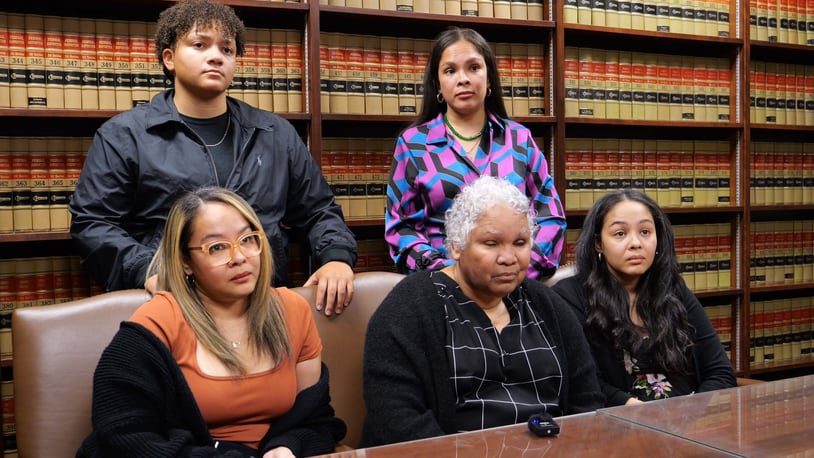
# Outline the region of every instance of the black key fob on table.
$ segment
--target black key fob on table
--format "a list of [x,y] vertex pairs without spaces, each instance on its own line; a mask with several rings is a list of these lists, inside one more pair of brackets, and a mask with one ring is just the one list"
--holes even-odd
[[560,431],[560,427],[553,419],[550,414],[543,412],[545,413],[535,414],[529,418],[528,423],[529,430],[536,435],[542,437],[548,437],[557,435]]

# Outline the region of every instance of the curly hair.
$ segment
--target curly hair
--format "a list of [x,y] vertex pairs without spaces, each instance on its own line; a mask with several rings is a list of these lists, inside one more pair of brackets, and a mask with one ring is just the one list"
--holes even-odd
[[[668,217],[654,200],[642,192],[630,188],[611,192],[597,200],[586,217],[576,245],[577,276],[586,289],[590,309],[585,324],[587,336],[611,343],[618,350],[626,350],[633,355],[640,354],[646,344],[654,353],[654,360],[669,372],[686,373],[690,368],[688,352],[692,346],[692,342],[686,309],[677,296],[682,282],[677,258],[675,252],[673,229]],[[656,256],[652,265],[640,278],[636,286],[636,309],[650,337],[644,342],[630,318],[630,299],[627,290],[610,272],[607,264],[598,258],[596,248],[607,214],[617,205],[624,201],[639,202],[649,210],[654,222],[657,241]]]
[[533,238],[535,223],[528,198],[515,186],[505,179],[485,175],[478,178],[466,186],[462,190],[454,199],[452,206],[445,212],[445,245],[449,251],[453,246],[463,251],[468,243],[470,234],[483,214],[490,208],[496,205],[502,205],[508,207],[518,214],[525,216],[527,220],[529,236]]
[[155,51],[164,73],[171,81],[175,76],[164,66],[162,54],[165,49],[174,49],[179,38],[184,36],[195,28],[206,29],[213,28],[219,30],[226,36],[234,37],[236,56],[243,56],[245,49],[246,29],[244,24],[231,7],[211,0],[186,0],[170,7],[160,13],[155,38]]

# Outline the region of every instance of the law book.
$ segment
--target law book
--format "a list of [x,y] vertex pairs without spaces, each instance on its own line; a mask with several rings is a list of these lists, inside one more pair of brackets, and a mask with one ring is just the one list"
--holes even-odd
[[385,115],[395,115],[399,114],[399,101],[398,78],[399,67],[398,62],[398,56],[397,39],[393,37],[383,37],[380,38],[382,70],[382,113]]
[[461,16],[474,17],[478,17],[479,15],[478,4],[478,0],[461,0]]
[[579,85],[578,109],[579,117],[584,118],[593,118],[595,111],[594,91],[593,82],[591,78],[591,64],[593,60],[593,48],[583,47],[578,48],[578,63]]
[[678,205],[682,207],[691,207],[695,206],[694,172],[694,142],[690,140],[680,140],[677,144],[677,149],[674,153],[674,160],[677,164],[677,171],[679,182],[679,188]]
[[694,61],[693,56],[681,56],[680,60],[681,72],[681,92],[682,97],[681,110],[681,121],[693,121],[696,119],[695,114],[695,101]]
[[644,180],[644,187],[643,191],[655,200],[658,200],[658,142],[654,139],[645,139],[644,144],[643,160]]
[[578,167],[580,155],[580,139],[566,138],[565,143],[566,150],[565,153],[565,163],[569,165],[565,170],[565,200],[567,209],[580,209],[580,193],[581,169]]
[[509,117],[513,116],[513,105],[512,74],[511,47],[509,43],[495,43],[494,48],[495,58],[498,69],[501,69],[501,88],[504,104]]
[[242,62],[243,82],[243,101],[255,107],[259,107],[259,41],[260,31],[256,28],[247,28],[244,53],[238,60]]
[[632,52],[628,51],[619,51],[619,119],[632,119],[632,115],[633,86],[632,88],[633,77]]
[[793,227],[792,231],[793,235],[792,261],[793,269],[794,283],[804,283],[804,269],[805,251],[803,229],[803,222],[799,220],[792,221]]
[[528,20],[528,0],[510,0],[510,15],[511,19]]
[[378,9],[385,11],[396,11],[396,0],[378,0],[379,5]]
[[750,78],[750,92],[754,92],[755,102],[755,111],[753,119],[756,123],[767,123],[767,82],[766,63],[761,61],[750,61],[750,70],[752,78]]
[[631,92],[632,96],[631,103],[631,119],[636,120],[643,120],[647,119],[647,113],[645,105],[646,101],[647,71],[647,64],[645,60],[645,54],[638,52],[633,52],[631,55]]
[[545,67],[543,46],[538,43],[527,44],[528,68],[528,81],[529,115],[536,116],[542,116],[546,114],[545,95]]
[[120,111],[132,108],[132,82],[130,46],[129,27],[129,21],[121,20],[112,20],[113,38],[113,45],[114,57],[113,55],[115,82],[114,80],[115,104],[115,109]]
[[7,13],[8,49],[9,95],[9,106],[12,108],[28,108],[28,95],[26,77],[26,55],[25,32],[25,15],[12,13]]
[[656,57],[656,80],[657,102],[657,120],[670,121],[670,57],[664,54],[658,54]]
[[148,45],[148,30],[147,23],[142,21],[128,21],[128,42],[130,58],[131,98],[131,107],[149,103],[150,99],[149,71],[150,61],[155,58],[149,54]]
[[792,338],[790,359],[795,360],[799,359],[803,356],[801,351],[805,325],[804,321],[805,317],[803,309],[806,305],[806,299],[801,297],[789,298],[791,302],[791,334]]
[[[48,60],[47,70],[49,74],[47,90],[48,105],[60,105],[59,108],[76,109],[82,109],[82,38],[80,34],[80,20],[75,17],[48,17],[46,27],[46,52]],[[50,83],[53,79],[61,84],[59,90]],[[60,60],[60,68],[57,75],[56,59]],[[92,40],[94,51],[93,59],[95,68],[95,44]]]
[[370,180],[367,157],[363,140],[359,138],[349,138],[347,142],[348,148],[349,162],[348,162],[350,178],[349,189],[350,218],[368,218],[367,191],[367,185]]
[[722,115],[721,105],[719,102],[720,95],[725,91],[728,96],[728,80],[724,81],[720,81],[719,73],[723,66],[729,64],[714,58],[705,58],[706,82],[704,89],[706,99],[707,115],[708,122],[718,122],[728,119],[728,105],[726,111],[726,119]]
[[414,116],[417,112],[416,106],[415,83],[414,76],[415,57],[413,47],[413,38],[400,37],[396,39],[397,60],[398,70],[397,78],[398,84],[398,112],[402,115],[409,115]]
[[445,15],[457,16],[461,16],[461,0],[444,0],[445,10]]
[[[707,76],[707,72],[704,59],[695,55],[692,59],[693,112],[694,114],[693,120],[702,122],[709,121],[708,115],[706,95]],[[717,106],[716,113],[717,115]]]
[[32,230],[37,231],[50,231],[49,193],[48,190],[48,168],[47,153],[48,143],[46,137],[30,137],[28,142],[29,156],[29,180],[31,199],[31,208]]
[[46,81],[45,46],[44,19],[42,15],[34,14],[26,14],[24,18],[25,68],[25,79],[27,94],[27,108],[47,108]]
[[717,254],[718,276],[717,282],[718,288],[727,289],[731,287],[732,281],[732,254],[734,251],[732,248],[732,231],[729,223],[718,223],[715,230],[717,241]]
[[707,279],[706,277],[707,289],[716,289],[720,288],[719,281],[719,268],[720,270],[718,248],[719,250],[718,239],[718,225],[714,224],[704,224],[702,227],[703,245],[704,243],[702,256],[706,265]]
[[594,117],[600,119],[606,119],[607,77],[605,65],[605,49],[594,49],[592,55],[590,65],[590,72],[589,76],[593,90],[594,110]]
[[345,6],[352,7],[360,8],[363,7],[363,1],[361,0],[345,0]]
[[592,10],[593,0],[577,0],[577,23],[584,25],[592,25]]
[[718,60],[714,68],[715,74],[715,94],[717,97],[717,120],[720,122],[729,122],[732,118],[731,113],[732,107],[730,102],[731,78],[731,72],[728,65],[725,61]]
[[[805,120],[804,125],[809,126],[814,125],[814,66],[805,66],[805,75],[804,79],[805,83],[805,114],[804,118]],[[812,22],[812,29],[814,29],[814,22]]]
[[[65,66],[64,61],[65,37],[62,30],[62,21],[60,17],[56,16],[43,16],[44,69],[45,68],[44,80],[45,86],[46,107],[50,109],[61,109],[65,108]],[[78,39],[72,43],[73,48],[78,50]]]
[[24,137],[12,137],[11,142],[11,152],[12,170],[11,174],[12,182],[12,205],[13,227],[13,232],[25,232],[32,231],[33,225],[31,210],[31,190],[30,181],[31,177],[30,166],[30,158],[28,146],[28,138]]
[[369,178],[366,186],[367,190],[366,194],[367,216],[373,218],[379,218],[384,216],[386,204],[386,190],[389,174],[390,164],[389,159],[392,152],[389,147],[389,141],[386,139],[380,139],[369,138],[363,139],[366,156],[367,167],[370,171]]
[[326,138],[323,142],[323,149],[322,156],[326,158],[329,164],[329,182],[334,195],[336,203],[342,208],[343,213],[346,217],[350,216],[349,186],[348,171],[348,153],[347,138]]
[[52,256],[52,263],[53,291],[54,304],[69,302],[72,300],[70,280],[70,264],[69,257],[65,256]]
[[330,88],[331,90],[329,51],[328,43],[326,41],[326,35],[324,32],[320,34],[319,55],[320,94],[320,111],[323,113],[331,113],[330,102]]
[[801,126],[805,125],[805,64],[790,64],[794,80],[794,97],[795,101],[794,112],[794,125]]
[[529,67],[528,44],[512,43],[509,50],[511,62],[512,110],[513,116],[526,116],[530,115],[529,98]]
[[592,175],[592,200],[595,201],[599,199],[608,192],[608,179],[611,172],[609,160],[607,139],[601,138],[594,138],[592,141],[592,165],[591,169]]
[[803,253],[803,270],[802,279],[805,284],[814,281],[814,220],[802,220],[802,244],[804,248]]
[[542,21],[544,17],[544,0],[526,0],[527,4],[527,19],[534,21]]
[[[257,78],[258,108],[269,111],[274,111],[273,86],[273,80],[274,76],[273,72],[272,49],[271,41],[272,37],[270,29],[261,29],[256,29],[257,51]],[[319,54],[320,58],[320,81],[321,111],[326,113],[330,112],[328,103],[329,95],[327,88],[327,48],[321,40],[320,42]]]
[[[148,42],[148,54],[153,57],[150,61],[149,67],[150,81],[150,100],[172,86],[173,82],[163,73],[163,63],[156,58],[156,45],[155,40],[151,39]],[[153,23],[148,23],[147,29],[148,37],[155,37],[157,30],[157,24]],[[270,33],[267,29],[266,33]]]
[[644,159],[645,149],[645,143],[644,139],[631,139],[630,167],[631,171],[630,176],[631,184],[631,188],[645,192],[645,183],[644,179],[645,171]]
[[679,1],[669,3],[668,8],[669,19],[668,20],[669,27],[669,31],[673,33],[685,33],[683,25],[683,14],[682,3]]
[[814,297],[808,297],[804,299],[803,314],[802,336],[800,353],[802,357],[806,358],[811,356],[812,350],[812,338],[814,338]]
[[[286,36],[286,31],[283,29],[271,29],[271,36],[272,82],[272,103],[275,112],[289,112],[288,95]],[[344,72],[341,89],[341,95],[345,103],[345,112],[347,112],[346,94],[345,92]],[[335,56],[331,55],[328,61],[332,64],[331,59]],[[333,101],[333,91],[332,93],[332,103]]]
[[48,207],[50,226],[50,231],[68,231],[70,222],[70,214],[68,210],[68,200],[71,191],[66,189],[66,178],[67,172],[65,146],[65,137],[48,137],[46,141],[46,158]]
[[510,19],[512,16],[512,11],[511,4],[510,0],[494,0],[494,10],[496,18],[506,19]]
[[379,115],[383,114],[382,97],[382,80],[381,69],[382,65],[381,58],[381,48],[379,36],[363,36],[363,50],[364,90],[364,114]]
[[580,116],[579,111],[579,48],[573,47],[565,47],[563,64],[564,96],[564,113],[566,118],[570,117],[575,118]]
[[597,26],[602,27],[606,26],[606,0],[591,0],[591,24]]
[[645,30],[645,20],[644,16],[645,4],[640,0],[634,0],[631,2],[630,13],[630,28],[636,30]]
[[620,107],[619,60],[619,50],[605,50],[605,77],[604,81],[606,89],[605,94],[605,117],[608,119],[620,119]]
[[289,112],[299,113],[304,111],[303,86],[304,59],[303,54],[303,34],[301,30],[291,29],[285,29],[286,59],[287,103]]
[[606,153],[608,168],[606,175],[606,187],[609,192],[623,188],[622,187],[620,173],[619,174],[621,157],[620,150],[620,140],[617,138],[606,138],[604,144],[604,146]]
[[62,17],[62,25],[64,40],[65,98],[65,107],[73,109],[95,110],[99,109],[98,83],[95,28],[97,23],[94,19]]
[[7,13],[0,11],[0,108],[9,108],[11,104],[9,90],[10,77],[9,64],[9,34]]
[[619,189],[632,188],[632,176],[633,172],[632,155],[632,139],[622,138],[618,140],[619,161],[617,165],[617,172],[619,180]]
[[113,33],[113,21],[102,19],[97,19],[95,25],[96,49],[98,85],[98,99],[99,109],[104,110],[116,110],[116,66]]
[[433,44],[432,40],[424,39],[413,39],[414,48],[413,51],[414,55],[413,78],[415,83],[416,105],[417,111],[421,109],[421,105],[425,94],[425,88],[424,79],[425,69],[427,68],[431,50]]
[[619,28],[628,29],[632,28],[632,2],[628,0],[619,0],[618,4],[618,8]]
[[[431,0],[413,0],[413,12],[420,13],[426,13],[426,14],[430,13],[430,6]],[[368,1],[364,0],[362,1]]]
[[671,168],[671,158],[675,153],[676,147],[674,146],[675,140],[659,139],[656,142],[657,180],[655,197],[660,206],[665,207],[672,207],[677,206],[677,198],[674,202],[673,195],[677,196],[677,190],[672,187],[673,171]]
[[654,54],[643,54],[645,71],[644,82],[644,119],[653,120],[658,119],[658,93],[659,89],[658,70],[658,55]]
[[[774,9],[776,16],[775,41],[779,43],[790,43],[790,32],[789,28],[790,12],[791,7],[790,0],[776,0],[774,3]],[[796,35],[795,37],[795,43],[796,41]]]
[[801,168],[802,169],[803,183],[802,202],[805,206],[814,203],[814,143],[803,143],[802,165]]
[[13,175],[11,138],[6,136],[0,136],[0,233],[8,233],[13,232]]
[[782,63],[777,63],[775,68],[776,74],[775,76],[776,80],[776,123],[779,125],[786,125],[790,124],[788,120],[787,111],[787,102],[789,98],[787,83],[788,78],[787,77],[786,64]]
[[350,34],[345,35],[346,45],[347,77],[348,114],[365,114],[365,74],[364,51],[364,37],[360,35]]
[[679,270],[682,277],[687,285],[691,290],[695,288],[693,249],[692,231],[692,227],[687,225],[677,225],[673,227],[675,244],[675,249],[677,260],[679,264]]

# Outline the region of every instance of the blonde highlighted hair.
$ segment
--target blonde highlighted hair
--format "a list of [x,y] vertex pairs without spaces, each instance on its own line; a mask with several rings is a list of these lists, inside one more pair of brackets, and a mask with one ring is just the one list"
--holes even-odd
[[[244,217],[253,230],[264,233],[263,227],[253,209],[243,198],[231,191],[218,187],[204,187],[183,194],[173,205],[166,220],[164,233],[157,251],[148,269],[149,275],[157,274],[157,288],[171,293],[179,303],[182,313],[202,345],[236,375],[245,374],[246,370],[235,354],[230,344],[219,333],[213,318],[197,294],[195,283],[184,273],[184,262],[189,260],[189,248],[194,222],[206,203],[217,202],[232,207]],[[279,297],[272,286],[273,268],[271,250],[266,237],[261,237],[263,248],[260,254],[260,266],[255,290],[250,294],[247,315],[249,330],[249,349],[257,355],[268,354],[276,367],[285,357],[290,357],[290,348],[286,328],[285,317]]]

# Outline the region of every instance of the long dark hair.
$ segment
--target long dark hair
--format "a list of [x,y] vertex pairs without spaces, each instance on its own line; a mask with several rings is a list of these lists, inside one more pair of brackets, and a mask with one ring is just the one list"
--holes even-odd
[[[672,226],[662,209],[652,198],[637,190],[623,189],[606,194],[597,201],[587,215],[576,246],[577,275],[586,289],[588,301],[590,307],[585,325],[587,335],[592,339],[598,338],[603,341],[611,342],[617,350],[626,350],[634,356],[640,353],[645,345],[652,349],[653,361],[668,372],[687,373],[689,369],[688,351],[692,344],[686,309],[676,294],[683,286],[676,255]],[[657,241],[656,255],[652,265],[640,278],[636,286],[636,309],[649,335],[648,342],[644,342],[631,319],[629,311],[630,301],[628,291],[610,272],[605,262],[599,259],[596,248],[606,216],[614,206],[623,201],[632,201],[641,203],[648,209],[654,219]]]
[[424,76],[424,93],[421,111],[412,126],[427,122],[434,118],[440,113],[445,113],[447,109],[446,103],[437,102],[437,94],[440,89],[440,83],[438,77],[440,62],[443,53],[448,47],[461,40],[471,43],[484,59],[487,71],[487,79],[492,92],[485,98],[485,105],[486,111],[500,118],[508,118],[502,95],[502,89],[498,70],[494,53],[488,42],[475,30],[468,28],[461,28],[452,26],[446,29],[436,37],[429,56]]

